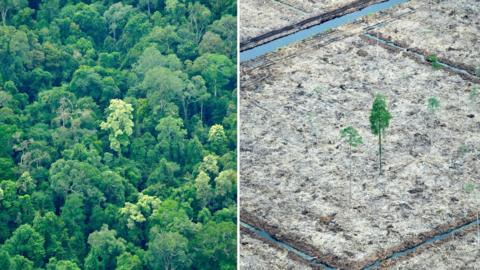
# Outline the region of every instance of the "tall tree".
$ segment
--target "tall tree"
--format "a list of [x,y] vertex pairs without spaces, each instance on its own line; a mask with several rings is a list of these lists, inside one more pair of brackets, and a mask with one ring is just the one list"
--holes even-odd
[[128,20],[129,16],[133,13],[134,9],[131,5],[124,5],[120,2],[112,5],[110,7],[106,12],[105,10],[104,16],[108,24],[109,29],[115,41],[117,40],[117,29],[123,29]]
[[90,234],[88,238],[88,243],[90,246],[90,251],[88,255],[85,260],[85,270],[101,270],[116,269],[116,258],[125,251],[125,240],[116,237],[116,230],[109,230],[107,225],[103,225],[100,231],[96,231]]
[[180,161],[183,155],[185,140],[185,136],[187,135],[187,131],[184,129],[183,122],[181,118],[170,116],[168,116],[161,119],[158,124],[155,128],[158,133],[157,139],[158,143],[157,146],[160,152],[159,154],[171,160]]
[[132,254],[128,252],[124,252],[118,256],[116,260],[117,260],[116,270],[142,270],[143,268],[141,259],[136,255]]
[[2,22],[5,27],[6,23],[7,17],[9,11],[12,10],[19,10],[27,6],[28,4],[27,0],[0,0],[0,13],[2,18]]
[[146,72],[145,77],[140,86],[145,92],[150,106],[155,114],[161,115],[166,113],[167,104],[178,99],[185,87],[185,82],[181,78],[181,72],[174,72],[167,68],[163,67],[157,67]]
[[211,19],[211,13],[209,9],[198,2],[193,3],[189,3],[188,7],[188,11],[189,15],[188,17],[191,29],[191,30],[195,35],[195,43],[197,44],[199,43],[204,32]]
[[219,90],[223,89],[230,81],[234,79],[236,71],[235,65],[233,63],[229,58],[223,55],[206,53],[206,54],[202,55],[195,60],[192,67],[192,71],[197,74],[199,74],[205,79],[210,90],[213,91],[213,96],[217,96]]
[[227,147],[227,138],[225,134],[225,131],[223,126],[218,124],[215,124],[210,128],[208,136],[208,140],[212,146],[213,152],[214,150],[217,154],[221,155],[226,151]]
[[176,270],[189,269],[191,265],[191,259],[188,253],[188,240],[183,236],[175,232],[165,232],[163,233],[155,234],[152,239],[148,244],[148,250],[146,255],[151,269],[168,270]]
[[110,131],[109,137],[110,143],[110,147],[120,155],[121,155],[122,146],[126,147],[130,143],[128,138],[133,132],[133,126],[134,126],[132,113],[133,109],[132,105],[123,101],[119,99],[113,99],[110,101],[110,105],[106,111],[109,114],[106,121],[100,124],[101,129]]
[[17,228],[14,232],[11,238],[8,239],[5,243],[5,248],[10,254],[15,255],[20,255],[25,257],[33,261],[36,266],[42,266],[45,253],[44,244],[45,239],[28,224],[24,224]]
[[357,130],[351,126],[349,126],[341,130],[341,137],[346,140],[349,146],[349,157],[350,161],[349,172],[349,205],[351,205],[352,195],[352,182],[353,178],[352,165],[353,161],[352,160],[352,148],[354,148],[364,143],[363,142],[363,141]]
[[379,174],[382,175],[382,136],[385,130],[389,125],[392,117],[390,113],[387,108],[387,105],[385,99],[382,95],[377,94],[373,103],[370,116],[370,122],[371,130],[373,134],[378,136],[378,142],[379,148],[378,152],[379,156]]
[[210,178],[204,171],[200,171],[198,175],[195,180],[196,196],[199,201],[202,208],[209,204],[210,199],[211,201],[212,193],[212,189],[210,183]]

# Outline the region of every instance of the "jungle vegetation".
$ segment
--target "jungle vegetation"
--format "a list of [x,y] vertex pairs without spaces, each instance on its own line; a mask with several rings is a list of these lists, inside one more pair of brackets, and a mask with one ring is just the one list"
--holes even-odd
[[0,270],[47,269],[51,270],[100,269],[136,270],[145,269],[235,269],[236,255],[236,0],[128,0],[124,1],[34,0],[0,0],[0,183]]

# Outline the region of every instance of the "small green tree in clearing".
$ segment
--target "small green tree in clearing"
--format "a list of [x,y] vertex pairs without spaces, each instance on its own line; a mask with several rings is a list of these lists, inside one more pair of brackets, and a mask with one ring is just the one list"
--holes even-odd
[[[477,210],[477,245],[480,249],[480,224],[479,213]],[[476,188],[475,184],[470,182],[465,185],[464,188],[467,193],[472,193],[474,192]],[[478,197],[480,194],[479,192],[477,195]],[[480,187],[478,187],[479,188],[480,190]]]
[[435,115],[436,111],[440,108],[440,104],[439,100],[435,97],[430,97],[427,101],[427,108],[431,115],[430,116],[432,117],[430,117],[434,127],[435,129]]
[[432,97],[427,100],[427,107],[429,111],[430,111],[433,115],[440,106],[440,103],[436,97]]
[[433,68],[436,69],[441,69],[442,67],[442,66],[439,61],[437,55],[433,54],[428,55],[426,58],[425,58],[427,62],[430,62]]
[[470,102],[472,105],[473,106],[477,103],[479,94],[479,90],[477,86],[476,86],[474,87],[473,87],[469,95],[469,98]]
[[352,180],[353,176],[352,167],[353,160],[352,159],[352,148],[354,148],[364,143],[363,142],[363,141],[357,130],[351,126],[348,126],[340,131],[341,137],[343,139],[348,143],[349,147],[349,157],[350,161],[349,170],[349,204],[351,207],[352,193]]
[[378,136],[379,152],[379,174],[382,175],[382,136],[385,130],[389,125],[392,117],[389,111],[388,112],[387,105],[385,99],[382,95],[377,94],[373,103],[370,116],[370,120],[371,130],[374,135]]

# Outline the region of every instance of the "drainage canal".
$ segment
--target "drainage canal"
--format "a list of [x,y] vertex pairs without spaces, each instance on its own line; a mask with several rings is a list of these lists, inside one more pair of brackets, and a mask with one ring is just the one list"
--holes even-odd
[[353,22],[359,18],[366,15],[384,10],[401,3],[407,2],[409,0],[389,0],[384,2],[373,4],[365,8],[333,19],[317,25],[294,33],[274,40],[244,51],[240,53],[240,60],[241,62],[253,59],[288,45],[327,31],[334,28]]
[[334,270],[336,269],[326,264],[321,262],[316,258],[310,255],[309,255],[302,251],[295,248],[288,244],[276,239],[263,230],[253,227],[253,226],[241,221],[240,225],[257,236],[275,245],[287,250],[287,251],[291,252],[296,255],[309,262],[309,264],[327,270]]
[[[480,226],[480,220],[475,220],[450,229],[442,233],[436,235],[411,247],[393,253],[385,258],[377,260],[371,264],[363,268],[363,270],[371,270],[378,269],[384,261],[401,258],[415,252],[425,246],[454,236],[454,235],[475,225]],[[282,248],[285,249],[302,258],[311,265],[327,270],[335,270],[336,268],[322,262],[317,258],[310,255],[286,243],[276,239],[264,231],[260,229],[241,221],[240,225],[262,239]]]
[[420,248],[426,245],[452,237],[457,233],[462,231],[475,225],[480,226],[478,218],[477,220],[452,228],[447,231],[432,237],[412,247],[396,252],[385,258],[380,260],[375,261],[375,262],[368,266],[363,268],[363,270],[371,270],[379,268],[382,262],[387,260],[396,259],[403,257],[415,252]]

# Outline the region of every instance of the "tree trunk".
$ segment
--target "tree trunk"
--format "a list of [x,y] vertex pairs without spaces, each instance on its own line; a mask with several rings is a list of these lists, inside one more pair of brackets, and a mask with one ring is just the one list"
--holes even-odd
[[382,175],[382,151],[381,136],[381,132],[380,130],[378,138],[379,148],[379,174]]
[[352,182],[353,178],[352,171],[352,162],[353,164],[352,155],[352,147],[350,144],[349,154],[350,164],[349,169],[350,173],[349,182],[349,203],[350,209],[352,206]]
[[2,18],[3,26],[6,26],[6,22],[7,14],[9,8],[6,8],[2,10],[1,13]]
[[188,117],[188,105],[186,101],[184,99],[182,102],[184,114],[184,122],[186,122]]

